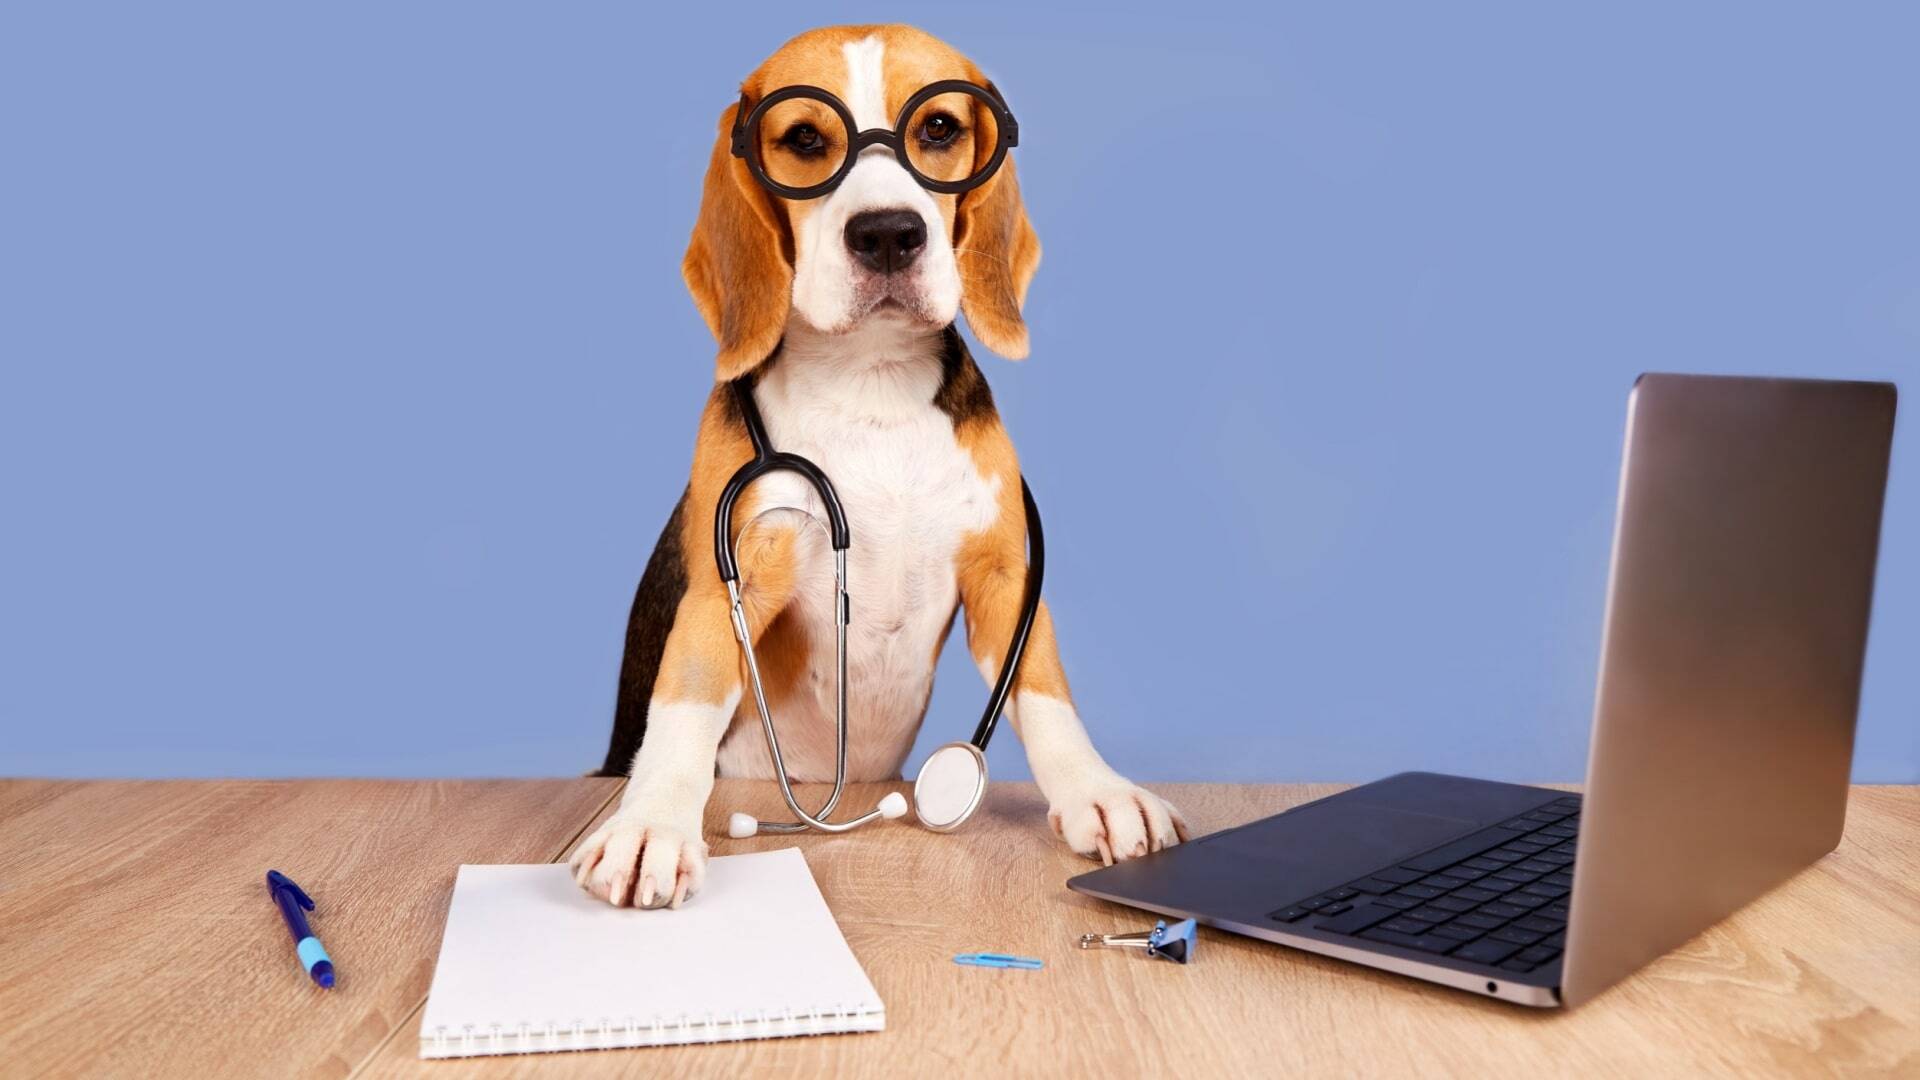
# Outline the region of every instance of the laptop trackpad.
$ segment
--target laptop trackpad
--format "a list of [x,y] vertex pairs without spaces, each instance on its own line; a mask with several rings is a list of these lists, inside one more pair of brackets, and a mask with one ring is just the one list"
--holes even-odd
[[1302,891],[1312,891],[1359,877],[1473,831],[1475,821],[1381,806],[1354,799],[1336,798],[1317,802],[1202,842],[1211,859],[1225,855],[1261,863],[1261,878],[1297,881]]

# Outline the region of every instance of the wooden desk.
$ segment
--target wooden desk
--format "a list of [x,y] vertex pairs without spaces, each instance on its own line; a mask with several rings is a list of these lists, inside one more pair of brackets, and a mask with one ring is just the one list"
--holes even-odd
[[[978,819],[951,837],[894,826],[842,838],[715,840],[715,855],[798,843],[889,1010],[885,1033],[676,1048],[427,1062],[415,1059],[419,1018],[457,863],[555,860],[612,803],[616,781],[0,783],[0,1070],[10,1075],[518,1076],[752,1074],[970,1075],[1591,1074],[1920,1073],[1920,788],[1856,788],[1844,844],[1817,866],[1584,1008],[1566,1013],[1523,1009],[1207,930],[1193,965],[1183,968],[1116,951],[1078,952],[1079,932],[1139,929],[1141,914],[1066,892],[1062,881],[1085,867],[1045,833],[1041,800],[1029,784],[996,784]],[[261,880],[269,865],[289,871],[320,899],[319,929],[342,972],[339,989],[324,993],[304,982]],[[1338,790],[1331,785],[1154,785],[1205,832]],[[769,785],[722,781],[708,815],[712,835],[736,806],[772,817],[778,799]],[[983,947],[1045,957],[1042,972],[959,968],[949,956]],[[870,805],[881,785],[857,787],[849,805]]]

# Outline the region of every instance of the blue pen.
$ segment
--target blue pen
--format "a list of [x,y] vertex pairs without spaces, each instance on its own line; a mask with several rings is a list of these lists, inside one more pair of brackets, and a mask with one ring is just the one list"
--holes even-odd
[[309,926],[305,913],[314,909],[314,901],[290,879],[276,870],[270,870],[266,876],[270,895],[278,907],[296,946],[297,955],[313,981],[322,988],[332,988],[335,982],[334,968],[329,956]]

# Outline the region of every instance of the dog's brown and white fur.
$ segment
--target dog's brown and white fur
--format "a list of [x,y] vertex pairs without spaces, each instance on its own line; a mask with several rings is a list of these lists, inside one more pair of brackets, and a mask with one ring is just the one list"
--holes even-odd
[[[749,377],[775,447],[812,458],[834,482],[850,521],[850,779],[898,778],[929,703],[936,660],[957,607],[965,607],[969,651],[990,684],[1016,623],[1026,574],[1025,527],[1017,459],[981,376],[951,325],[962,310],[979,341],[1011,359],[1029,351],[1020,305],[1040,255],[1009,160],[986,185],[956,197],[922,189],[886,148],[870,147],[835,191],[798,202],[770,196],[729,149],[736,106],[724,110],[683,272],[697,306],[718,339],[717,380],[700,425],[689,486],[655,550],[635,601],[607,773],[631,775],[619,809],[572,854],[578,883],[611,904],[676,905],[701,887],[707,854],[700,823],[715,775],[771,778],[768,761],[710,548],[717,496],[752,451],[727,383]],[[792,779],[831,780],[834,764],[832,565],[813,492],[794,477],[777,473],[755,484],[736,509],[739,558],[749,620]],[[1042,606],[1008,707],[1056,832],[1077,852],[1112,862],[1179,842],[1185,827],[1168,803],[1122,778],[1095,751],[1071,701],[1047,610]],[[784,85],[825,87],[850,107],[860,129],[889,128],[906,97],[943,78],[987,83],[974,64],[934,37],[904,26],[822,28],[789,41],[742,84],[750,103]],[[855,213],[909,209],[926,222],[925,247],[907,268],[875,272],[854,259],[844,232]],[[962,117],[964,140],[978,127]]]

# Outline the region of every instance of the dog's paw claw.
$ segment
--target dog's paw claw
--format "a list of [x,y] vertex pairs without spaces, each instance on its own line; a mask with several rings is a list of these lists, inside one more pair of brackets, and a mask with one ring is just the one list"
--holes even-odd
[[594,898],[616,906],[631,905],[644,908],[676,906],[697,892],[704,880],[708,848],[695,828],[676,827],[617,813],[602,824],[576,848],[569,860],[576,882]]
[[1056,833],[1077,853],[1109,865],[1173,846],[1187,838],[1186,826],[1178,811],[1158,796],[1123,780],[1079,791],[1055,801],[1049,811],[1049,821]]

